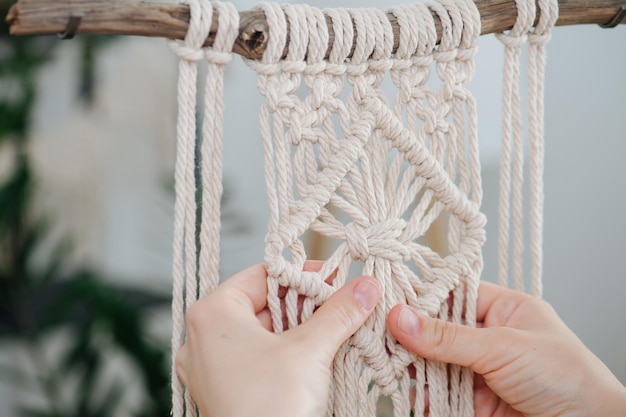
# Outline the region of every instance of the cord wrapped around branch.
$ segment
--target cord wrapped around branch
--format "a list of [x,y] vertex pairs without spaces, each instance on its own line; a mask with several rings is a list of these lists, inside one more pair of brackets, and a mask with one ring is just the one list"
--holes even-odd
[[[21,0],[12,7],[7,16],[11,35],[52,35],[65,32],[71,16],[80,16],[81,21],[76,30],[76,34],[96,34],[129,35],[183,39],[189,26],[189,7],[185,4],[122,0]],[[556,25],[561,26],[580,24],[605,24],[611,21],[626,4],[626,0],[559,0],[560,15]],[[264,13],[260,10],[240,12],[239,35],[232,52],[250,59],[260,59],[266,49],[269,31]],[[512,28],[516,18],[516,6],[514,0],[474,0],[481,17],[482,34],[498,33]],[[394,51],[398,49],[400,28],[395,16],[388,15],[394,35]],[[212,46],[217,29],[219,13],[215,13],[209,35],[204,46]],[[333,45],[334,39],[332,24],[327,17],[327,23],[329,30],[329,45]],[[441,23],[438,16],[434,16],[439,41],[441,38]],[[282,56],[287,55],[288,43]],[[326,58],[331,51],[327,49]]]

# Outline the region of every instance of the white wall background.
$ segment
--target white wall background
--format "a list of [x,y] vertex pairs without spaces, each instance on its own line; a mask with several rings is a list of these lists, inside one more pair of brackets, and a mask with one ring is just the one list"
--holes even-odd
[[[76,101],[77,50],[71,41],[58,50],[58,58],[42,72],[40,80],[41,94],[36,113],[33,150],[41,178],[43,207],[57,215],[59,232],[70,231],[78,244],[76,262],[89,262],[111,276],[169,289],[173,195],[162,185],[171,178],[174,158],[176,61],[163,40],[129,38],[112,43],[99,57],[96,102],[92,109],[81,108]],[[610,30],[583,26],[556,29],[550,46],[546,82],[546,120],[545,297],[574,331],[611,369],[622,381],[626,383],[626,277],[624,266],[626,243],[626,164],[622,161],[626,151],[626,47],[626,27]],[[248,265],[262,261],[265,224],[267,217],[263,180],[262,151],[256,113],[261,102],[252,72],[237,58],[226,75],[225,177],[231,200],[226,209],[236,219],[245,219],[247,233],[231,233],[236,225],[228,221],[224,227],[222,272],[225,277]],[[476,76],[471,86],[478,101],[485,195],[484,210],[489,218],[484,279],[496,278],[496,239],[502,55],[502,48],[492,35],[480,39]],[[341,7],[380,6],[380,2],[343,0]],[[1,397],[11,394],[5,389],[0,391],[0,415],[9,415],[10,402]],[[337,6],[336,2],[312,0],[308,3],[318,7]],[[240,10],[253,6],[252,0],[235,2]]]

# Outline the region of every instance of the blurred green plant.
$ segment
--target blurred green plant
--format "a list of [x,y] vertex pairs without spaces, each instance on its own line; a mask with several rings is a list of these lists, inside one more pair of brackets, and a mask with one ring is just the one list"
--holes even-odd
[[[54,37],[28,38],[9,37],[6,23],[0,21],[0,154],[9,155],[10,166],[0,167],[3,175],[0,179],[0,345],[17,347],[28,359],[28,369],[21,367],[19,361],[0,367],[0,378],[19,387],[21,392],[33,392],[45,399],[45,405],[15,404],[15,415],[29,417],[105,417],[118,415],[120,405],[130,388],[136,393],[138,385],[145,396],[144,406],[136,413],[136,417],[167,416],[170,412],[169,369],[166,347],[149,338],[146,332],[146,319],[156,309],[169,304],[170,296],[113,284],[88,268],[68,267],[68,244],[58,244],[42,258],[43,242],[47,236],[47,220],[36,215],[32,209],[36,180],[30,163],[27,147],[29,123],[36,95],[36,75],[42,64],[50,58],[58,39]],[[89,103],[92,97],[94,55],[104,39],[99,37],[85,37],[75,40],[82,42],[83,55],[79,97]],[[112,353],[123,356],[141,378],[130,387],[127,382],[116,379],[107,381],[103,377]],[[59,353],[51,358],[45,344],[55,335],[72,334]],[[13,1],[2,1],[0,5],[0,16],[5,16]],[[67,396],[66,387],[77,387],[73,395]]]

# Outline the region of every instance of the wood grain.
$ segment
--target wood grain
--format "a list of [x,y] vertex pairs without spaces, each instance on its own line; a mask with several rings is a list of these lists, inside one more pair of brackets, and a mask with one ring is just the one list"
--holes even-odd
[[[32,35],[50,35],[64,32],[70,16],[78,13],[82,18],[77,34],[90,34],[131,35],[177,39],[185,38],[189,20],[189,7],[182,4],[164,3],[130,0],[20,0],[10,10],[6,19],[10,27],[10,33],[17,36]],[[587,24],[603,24],[609,22],[622,7],[626,7],[626,0],[559,0],[560,16],[556,26]],[[241,56],[251,59],[260,59],[266,46],[268,32],[267,23],[261,11],[242,11],[240,15],[240,34],[233,51]],[[482,35],[509,30],[515,22],[516,14],[515,0],[474,0],[481,15]],[[215,13],[210,34],[205,45],[212,45],[219,16]],[[399,29],[394,16],[390,15],[390,20],[394,29],[395,39],[398,40]],[[329,24],[331,39],[332,44],[333,34]],[[626,18],[621,23],[626,23]]]

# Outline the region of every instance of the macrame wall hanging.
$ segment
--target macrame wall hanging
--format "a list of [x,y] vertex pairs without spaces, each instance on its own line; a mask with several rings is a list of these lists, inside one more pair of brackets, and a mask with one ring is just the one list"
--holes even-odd
[[[384,289],[382,299],[365,325],[351,337],[335,357],[328,416],[374,416],[379,396],[391,398],[394,416],[473,416],[472,372],[457,366],[428,362],[405,351],[385,329],[385,317],[392,306],[404,302],[432,316],[474,327],[477,290],[483,263],[481,249],[485,239],[478,146],[477,107],[467,86],[473,74],[477,39],[481,33],[500,33],[496,36],[505,45],[501,172],[500,183],[499,282],[541,296],[543,183],[543,88],[546,44],[560,12],[560,25],[594,23],[615,28],[626,16],[626,5],[620,0],[597,2],[570,0],[558,4],[557,0],[515,0],[515,10],[504,10],[501,3],[478,0],[434,0],[382,10],[318,9],[304,5],[260,4],[255,11],[238,13],[231,3],[190,0],[177,4],[138,2],[79,0],[18,0],[6,16],[13,35],[59,34],[66,39],[77,33],[140,35],[185,39],[170,45],[180,58],[179,103],[173,274],[173,358],[184,341],[184,311],[196,300],[214,290],[218,283],[222,158],[223,76],[233,52],[240,53],[257,76],[259,92],[266,98],[260,110],[260,130],[264,145],[265,175],[270,212],[265,255],[268,273],[268,301],[277,333],[283,330],[283,311],[291,328],[304,320],[353,274],[374,275]],[[307,255],[302,236],[311,230],[335,242],[334,250],[319,272],[302,272]],[[173,373],[173,417],[195,416],[194,403]],[[524,237],[524,149],[529,148],[529,238]],[[523,112],[520,85],[522,48],[528,47],[527,112]],[[445,243],[432,248],[424,238],[435,222],[444,225]],[[203,106],[197,104],[198,62],[208,62]],[[524,282],[525,241],[530,249],[530,286]],[[196,185],[194,165],[200,148],[201,183]],[[200,130],[195,122],[199,107],[204,111]],[[382,88],[384,82],[395,92],[389,98]],[[300,296],[305,299],[301,313],[296,306]],[[287,288],[286,297],[279,297],[279,287]],[[481,26],[481,12],[489,25]],[[428,388],[429,410],[424,401]],[[198,211],[196,196],[202,196]]]
[[[259,4],[268,24],[268,40],[262,59],[246,61],[256,74],[258,89],[265,99],[260,111],[260,129],[264,145],[266,187],[270,211],[265,256],[268,274],[268,301],[276,332],[283,331],[283,311],[291,328],[306,320],[354,272],[375,276],[383,287],[383,296],[374,313],[338,353],[333,364],[333,386],[328,416],[375,416],[378,397],[390,396],[395,416],[428,415],[432,417],[473,415],[472,372],[461,367],[426,361],[405,351],[386,330],[386,315],[395,304],[406,303],[429,315],[474,327],[477,289],[483,264],[481,248],[485,240],[485,217],[480,211],[482,195],[478,146],[476,102],[466,86],[473,76],[477,40],[481,32],[480,14],[472,0],[441,0],[389,8],[386,12],[374,9],[318,9],[305,5]],[[171,43],[180,58],[179,110],[174,249],[174,322],[173,355],[184,342],[183,319],[185,308],[218,284],[223,72],[238,34],[238,14],[230,3],[189,0],[190,24],[185,41]],[[521,47],[529,40],[529,121],[530,153],[532,293],[541,294],[542,168],[543,164],[542,99],[545,44],[559,12],[557,0],[539,0],[539,25],[532,29],[537,10],[533,0],[517,0],[518,16],[512,31],[497,36],[505,45],[502,166],[500,214],[500,281],[507,286],[510,268],[516,288],[523,289],[523,200],[524,143],[519,85]],[[201,144],[202,196],[200,247],[196,248],[196,193],[195,174],[197,62],[204,59],[208,62]],[[319,272],[303,272],[307,254],[302,238],[306,231],[314,231],[336,242],[334,250]],[[174,376],[174,416],[178,417],[195,408]],[[432,249],[423,238],[435,221],[445,224],[444,248]],[[220,14],[213,47],[202,47],[210,31],[214,8]],[[389,78],[396,94],[388,98],[381,85]],[[297,306],[299,296],[306,297],[301,313]],[[288,289],[284,298],[279,297],[280,286]],[[425,403],[426,386],[429,399],[428,412]],[[397,23],[396,37],[390,18]],[[336,273],[331,285],[325,280]]]

